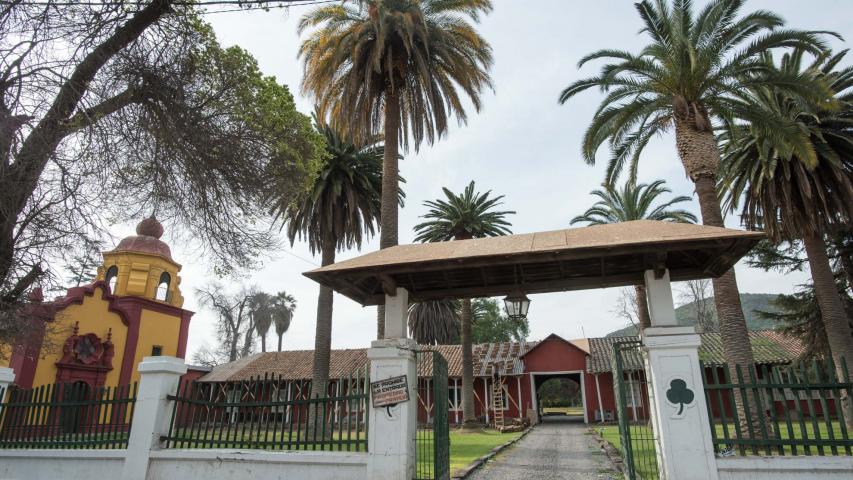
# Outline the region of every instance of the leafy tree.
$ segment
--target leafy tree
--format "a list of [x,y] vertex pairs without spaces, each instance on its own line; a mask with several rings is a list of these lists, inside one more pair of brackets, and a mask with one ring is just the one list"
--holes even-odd
[[519,342],[526,341],[530,333],[529,320],[525,318],[518,320],[511,319],[503,313],[502,308],[498,300],[491,298],[483,298],[472,301],[472,313],[473,317],[472,330],[472,343]]
[[[771,303],[780,310],[773,312],[759,310],[755,311],[760,317],[779,322],[778,330],[787,335],[797,339],[804,349],[799,361],[807,363],[814,359],[824,359],[830,357],[830,348],[813,285],[807,284],[801,286],[798,291],[789,295],[781,294]],[[839,284],[838,290],[844,301],[848,319],[853,319],[853,299],[847,294],[843,285]]]
[[60,278],[50,267],[66,263],[75,246],[106,235],[105,214],[112,224],[155,212],[159,218],[183,228],[170,230],[205,248],[220,270],[227,273],[236,265],[248,265],[276,242],[262,214],[270,182],[288,185],[291,196],[301,191],[322,151],[322,141],[312,129],[309,118],[297,112],[288,88],[261,74],[254,59],[239,47],[221,48],[209,26],[200,21],[192,2],[153,0],[142,2],[70,2],[47,0],[43,2],[6,2],[0,12],[0,249],[0,317],[0,344],[16,343],[3,326],[15,321],[16,312],[30,287]]
[[296,301],[294,297],[283,291],[278,293],[273,297],[272,310],[272,315],[276,333],[278,337],[277,351],[282,351],[282,341],[283,335],[287,332],[290,327],[296,306]]
[[[836,68],[847,53],[820,55],[807,64],[804,50],[796,49],[783,57],[777,66],[770,54],[763,55],[762,62],[766,69],[779,76],[814,75],[816,82],[827,83],[836,96],[819,102],[793,95],[783,90],[751,86],[742,93],[742,101],[783,127],[768,129],[765,122],[744,122],[723,133],[724,151],[721,186],[727,192],[727,207],[733,211],[739,209],[746,228],[762,229],[775,241],[801,240],[806,252],[815,295],[839,377],[846,361],[848,370],[853,370],[853,335],[827,251],[825,237],[848,227],[853,219],[853,95],[853,67]],[[847,395],[841,395],[848,415],[848,426],[853,429],[853,403]]]
[[[772,12],[758,11],[739,16],[744,0],[712,0],[695,15],[691,1],[643,0],[635,5],[644,25],[642,31],[651,41],[636,53],[613,49],[599,50],[584,57],[578,64],[600,59],[609,60],[598,76],[580,80],[565,88],[558,99],[562,104],[588,88],[597,87],[606,94],[584,136],[582,152],[587,163],[594,163],[597,149],[607,141],[612,149],[605,183],[613,183],[627,161],[631,178],[635,178],[640,155],[652,138],[674,127],[677,151],[687,174],[694,183],[704,225],[724,226],[716,184],[720,155],[714,133],[713,121],[726,128],[739,118],[758,123],[766,121],[769,129],[779,128],[759,110],[739,100],[742,92],[751,87],[779,88],[805,98],[821,100],[826,99],[827,89],[810,75],[769,72],[760,58],[763,53],[796,46],[817,54],[825,49],[820,33],[783,29],[784,21]],[[713,281],[724,356],[728,363],[752,369],[754,361],[733,268]],[[744,419],[742,398],[736,396],[738,415]]]
[[[496,211],[495,208],[502,204],[503,195],[490,198],[491,190],[484,193],[475,192],[475,184],[472,180],[461,194],[456,194],[446,188],[442,188],[446,198],[423,202],[430,210],[421,217],[427,220],[415,226],[417,242],[434,242],[480,238],[510,234],[510,223],[504,218],[515,211]],[[460,308],[461,338],[463,357],[462,380],[463,424],[476,428],[473,398],[472,310],[470,299],[462,299]]]
[[[468,119],[462,100],[466,97],[478,112],[481,106],[480,96],[484,87],[492,87],[488,71],[493,61],[491,48],[467,20],[478,23],[480,15],[492,11],[490,0],[343,0],[340,4],[321,6],[302,17],[299,24],[300,35],[311,30],[301,47],[299,55],[304,61],[303,90],[316,98],[322,113],[330,113],[337,124],[346,125],[351,136],[363,142],[384,131],[385,147],[383,156],[380,249],[398,244],[398,163],[400,142],[405,151],[411,141],[416,151],[425,139],[429,145],[447,133],[448,119],[454,115],[462,124]],[[380,307],[378,314],[377,337],[384,337],[384,309]]]
[[460,331],[460,303],[456,300],[444,299],[420,302],[410,305],[408,315],[408,324],[411,335],[419,344],[452,344],[458,342]]
[[[650,184],[638,184],[631,178],[620,189],[611,184],[604,184],[602,188],[594,190],[590,193],[600,199],[583,214],[572,219],[571,224],[582,223],[596,225],[639,220],[651,220],[693,223],[697,220],[693,214],[685,210],[674,208],[677,204],[689,201],[691,197],[677,196],[667,201],[657,200],[662,195],[672,193],[663,180],[656,180]],[[635,286],[636,303],[640,330],[650,326],[650,321],[644,284]]]
[[[326,155],[319,173],[310,189],[296,203],[290,203],[286,189],[275,203],[276,214],[284,223],[291,245],[298,239],[307,241],[311,252],[321,254],[321,265],[325,266],[334,263],[336,251],[355,247],[360,248],[364,238],[374,234],[380,213],[380,202],[382,183],[382,164],[383,148],[377,137],[371,137],[368,144],[360,144],[315,116],[316,127],[326,140]],[[318,299],[312,389],[312,395],[323,395],[328,382],[331,345],[333,301],[333,293],[330,288],[320,285]],[[402,191],[397,202],[402,202]]]

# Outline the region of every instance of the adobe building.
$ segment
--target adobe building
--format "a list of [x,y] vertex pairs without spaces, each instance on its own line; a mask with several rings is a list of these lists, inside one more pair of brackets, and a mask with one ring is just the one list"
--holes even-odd
[[[40,319],[50,326],[34,333],[29,342],[14,349],[7,365],[15,371],[15,385],[20,388],[29,388],[56,383],[84,385],[91,391],[106,386],[126,385],[139,380],[137,366],[145,356],[167,355],[181,358],[185,356],[190,319],[194,313],[182,308],[184,300],[180,290],[180,265],[172,258],[169,246],[161,240],[163,227],[153,216],[140,222],[136,228],[136,234],[121,240],[115,249],[103,253],[103,263],[98,269],[95,281],[91,284],[68,289],[65,295],[50,302],[40,303],[42,311],[49,312],[47,319]],[[30,299],[35,302],[42,302],[37,291]]]

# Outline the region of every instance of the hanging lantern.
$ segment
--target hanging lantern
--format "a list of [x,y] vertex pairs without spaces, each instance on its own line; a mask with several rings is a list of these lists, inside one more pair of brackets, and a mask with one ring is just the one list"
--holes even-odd
[[504,300],[505,311],[508,317],[513,320],[521,320],[527,317],[530,304],[530,299],[522,293],[515,293],[507,296]]

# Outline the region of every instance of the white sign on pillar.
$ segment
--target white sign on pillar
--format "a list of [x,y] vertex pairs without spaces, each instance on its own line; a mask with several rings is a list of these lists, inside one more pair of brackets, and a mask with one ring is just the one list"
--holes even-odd
[[701,341],[693,327],[680,327],[676,324],[668,271],[658,279],[653,271],[646,271],[645,276],[650,314],[651,327],[645,329],[642,336],[650,388],[653,393],[650,397],[659,464],[662,478],[673,480],[714,480],[718,478],[698,351]]
[[385,311],[386,339],[374,341],[367,353],[370,364],[370,380],[380,388],[391,390],[404,384],[408,390],[408,396],[394,390],[394,396],[399,403],[393,401],[379,402],[369,408],[368,467],[368,479],[383,480],[411,480],[415,475],[415,453],[417,425],[417,382],[416,359],[417,344],[412,340],[406,338],[406,321],[408,302],[408,291],[398,288],[396,296],[386,296]]

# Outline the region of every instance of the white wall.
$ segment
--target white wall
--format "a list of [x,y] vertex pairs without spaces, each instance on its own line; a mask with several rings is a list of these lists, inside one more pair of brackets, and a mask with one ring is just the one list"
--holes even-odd
[[125,455],[125,450],[1,450],[0,455],[0,480],[28,480],[45,479],[84,480],[116,478],[118,473],[122,471]]
[[259,478],[273,480],[295,479],[360,480],[366,479],[367,453],[333,452],[278,452],[215,450],[160,450],[152,453],[147,476],[147,480],[173,479],[192,480],[234,480],[244,478]]
[[[244,478],[260,478],[274,480],[312,479],[337,480],[366,480],[367,452],[273,452],[245,450],[170,450],[151,451],[146,480],[236,480]],[[1,450],[0,455],[0,480],[35,480],[44,479],[85,480],[115,478],[120,478],[127,450]]]
[[717,459],[719,480],[801,480],[818,479],[822,480],[837,479],[848,479],[853,478],[853,457],[839,456],[834,457],[830,456],[797,456],[793,457],[765,457],[721,458]]

